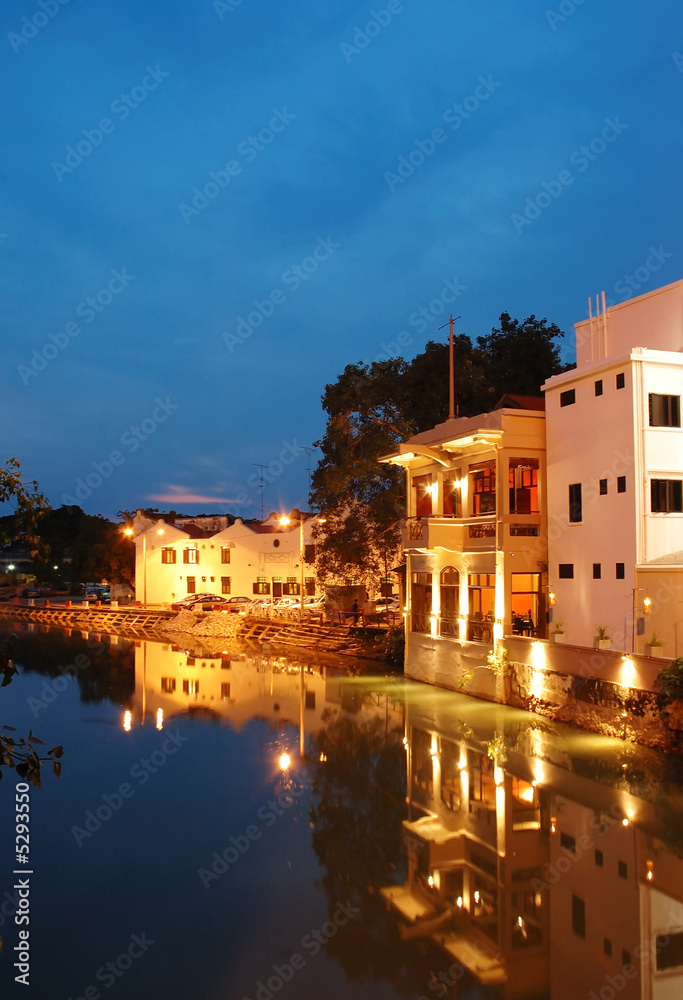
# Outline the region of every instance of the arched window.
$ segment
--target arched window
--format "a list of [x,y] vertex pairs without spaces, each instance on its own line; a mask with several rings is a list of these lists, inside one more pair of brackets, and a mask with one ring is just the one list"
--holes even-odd
[[450,565],[442,570],[440,580],[441,635],[459,638],[459,571]]

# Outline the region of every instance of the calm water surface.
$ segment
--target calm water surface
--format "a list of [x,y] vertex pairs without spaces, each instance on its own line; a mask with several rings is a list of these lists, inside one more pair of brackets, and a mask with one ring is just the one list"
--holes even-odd
[[[534,716],[395,678],[352,676],[343,668],[289,659],[81,635],[4,623],[0,635],[21,673],[2,693],[2,721],[64,748],[62,777],[45,773],[41,789],[30,788],[30,876],[13,877],[15,773],[5,770],[0,789],[2,997],[200,1000],[460,998],[644,998],[678,1000],[683,996],[683,822],[679,761],[629,745],[551,725]],[[14,880],[30,879],[30,987],[15,984]]]

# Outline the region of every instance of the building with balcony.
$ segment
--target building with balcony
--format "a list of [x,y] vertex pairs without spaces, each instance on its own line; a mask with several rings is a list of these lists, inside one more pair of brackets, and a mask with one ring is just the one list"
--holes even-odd
[[655,632],[662,644],[654,650],[670,658],[683,653],[683,429],[681,425],[681,393],[683,389],[683,280],[601,311],[576,325],[577,368],[549,379],[544,386],[546,401],[549,584],[556,600],[554,615],[562,621],[567,643],[591,646],[597,624],[606,625],[615,647],[628,652],[642,652]]
[[465,672],[483,664],[497,639],[508,633],[544,636],[547,622],[545,447],[545,418],[542,398],[505,397],[500,408],[477,416],[451,419],[402,443],[397,452],[381,460],[404,467],[407,475],[407,517],[402,531],[406,562],[406,672],[412,677],[453,687]]

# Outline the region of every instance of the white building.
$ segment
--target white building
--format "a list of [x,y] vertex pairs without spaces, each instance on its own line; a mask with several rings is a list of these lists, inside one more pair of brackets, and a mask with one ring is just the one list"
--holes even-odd
[[158,605],[170,603],[193,593],[210,593],[239,596],[300,596],[302,583],[305,595],[315,595],[314,552],[311,530],[316,519],[295,509],[289,516],[289,523],[283,525],[274,513],[266,521],[247,524],[238,519],[224,527],[213,523],[203,525],[203,518],[151,520],[138,511],[131,527],[136,547],[136,598],[144,605]]
[[681,426],[681,395],[683,391],[683,280],[604,310],[577,325],[577,368],[548,380],[544,387],[546,397],[549,584],[555,596],[554,618],[562,620],[567,642],[592,646],[596,625],[606,625],[616,648],[639,652],[656,631],[664,645],[652,652],[670,657],[683,653],[683,430]]

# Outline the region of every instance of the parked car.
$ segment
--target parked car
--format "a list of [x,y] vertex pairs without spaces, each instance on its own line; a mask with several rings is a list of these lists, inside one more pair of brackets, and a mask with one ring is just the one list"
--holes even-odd
[[374,609],[376,613],[381,613],[385,611],[399,611],[399,598],[392,596],[378,599],[375,603],[375,607]]
[[225,610],[234,613],[247,613],[252,607],[253,603],[252,598],[242,596],[232,596],[234,597],[224,598],[221,610]]
[[310,596],[304,598],[304,610],[319,611],[324,610],[325,604],[325,596]]
[[197,606],[205,607],[211,605],[220,605],[224,604],[226,599],[218,595],[210,593],[200,593],[198,594],[191,594],[180,600],[172,603],[171,609],[175,611],[186,610],[193,608],[197,609]]

